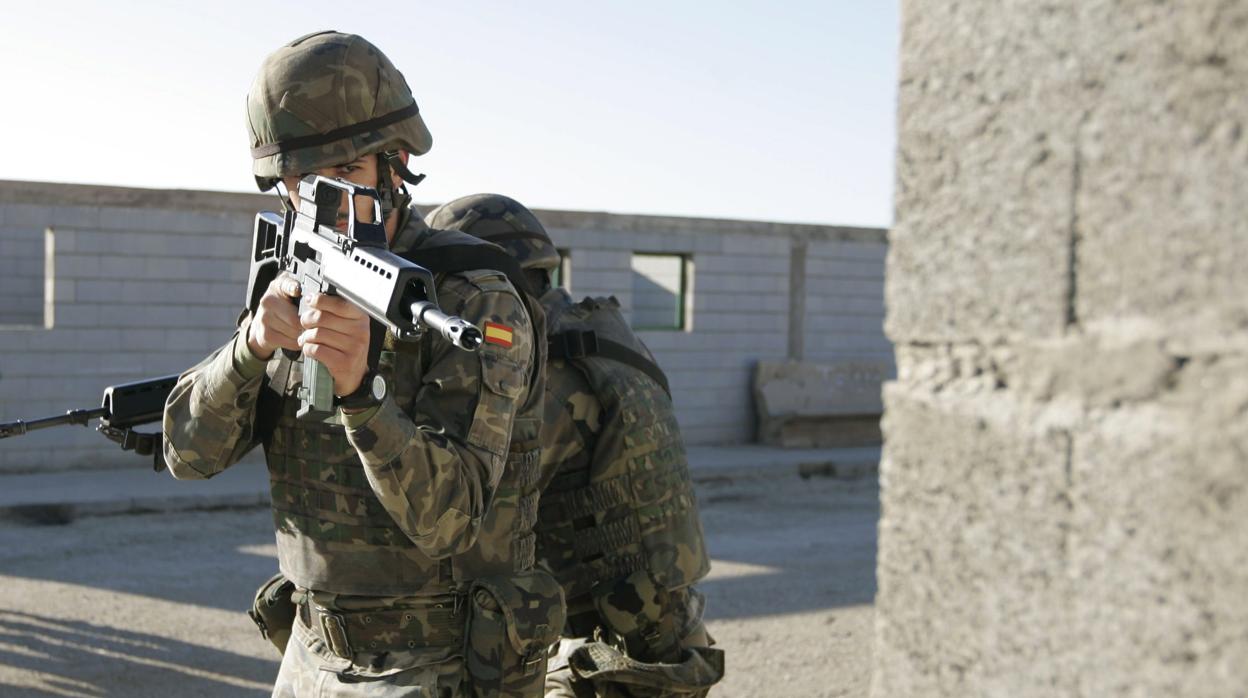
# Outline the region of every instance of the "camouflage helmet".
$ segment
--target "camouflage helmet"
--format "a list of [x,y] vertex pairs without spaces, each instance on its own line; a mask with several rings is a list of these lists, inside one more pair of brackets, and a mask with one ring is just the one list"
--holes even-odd
[[403,149],[416,156],[430,151],[432,139],[404,77],[381,51],[360,36],[324,30],[294,40],[266,58],[247,96],[248,125],[255,178],[262,192],[272,188],[283,176],[298,175],[352,161],[365,155]]
[[425,221],[431,228],[457,230],[497,244],[518,261],[523,270],[537,269],[552,271],[560,265],[560,255],[541,223],[531,211],[515,200],[498,194],[475,194],[457,199],[439,206],[426,216]]

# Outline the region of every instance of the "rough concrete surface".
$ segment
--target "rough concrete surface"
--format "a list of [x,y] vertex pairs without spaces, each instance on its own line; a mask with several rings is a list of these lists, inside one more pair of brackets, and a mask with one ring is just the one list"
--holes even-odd
[[[275,569],[271,514],[263,508],[228,511],[168,513],[83,518],[61,526],[0,525],[0,694],[6,697],[171,696],[267,696],[279,659],[243,613],[255,587]],[[709,629],[728,654],[728,676],[713,696],[865,696],[869,678],[877,493],[874,481],[788,477],[763,479],[719,479],[698,485],[713,563],[712,574],[699,585],[708,596]]]
[[1065,0],[1039,3],[906,3],[903,22],[897,210],[887,277],[887,331],[897,345],[898,380],[886,388],[876,631],[872,696],[1248,696],[1248,504],[1248,241],[1243,222],[1248,219],[1248,4],[1224,1],[1185,3]]

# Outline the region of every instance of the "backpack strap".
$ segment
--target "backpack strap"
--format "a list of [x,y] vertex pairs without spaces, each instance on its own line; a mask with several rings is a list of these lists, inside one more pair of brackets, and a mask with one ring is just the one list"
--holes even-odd
[[578,359],[594,356],[610,359],[639,370],[656,382],[670,398],[671,392],[666,376],[659,366],[647,357],[625,345],[598,336],[595,331],[570,330],[548,336],[548,359]]

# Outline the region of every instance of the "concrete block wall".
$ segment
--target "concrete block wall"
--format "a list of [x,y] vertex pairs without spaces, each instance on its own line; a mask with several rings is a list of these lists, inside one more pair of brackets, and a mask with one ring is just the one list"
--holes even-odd
[[0,327],[25,327],[44,326],[44,298],[45,270],[44,266],[45,231],[35,227],[14,225],[0,227],[0,300]]
[[[883,261],[887,247],[886,230],[872,229],[552,211],[537,211],[559,248],[571,250],[571,291],[574,297],[616,295],[627,312],[632,300],[631,260],[633,252],[680,254],[692,260],[692,310],[687,331],[645,331],[640,333],[669,377],[681,427],[687,441],[694,444],[742,443],[754,440],[756,427],[751,386],[752,368],[757,361],[804,358],[793,345],[789,331],[796,326],[809,358],[823,360],[865,355],[891,361],[891,352],[882,330],[883,300],[875,302],[874,318],[863,318],[872,311],[851,301],[842,308],[829,296],[845,293],[849,284],[864,298],[883,298]],[[820,251],[798,270],[804,280],[794,285],[792,258],[796,249],[811,247]],[[825,267],[848,256],[850,267],[859,262],[864,270],[852,281]],[[795,287],[807,307],[820,308],[817,317],[794,308],[792,296]]]
[[888,363],[892,356],[893,346],[883,334],[885,261],[888,249],[885,241],[844,241],[814,241],[807,248],[804,359],[817,362],[827,362],[843,359],[867,359]]
[[[24,269],[38,269],[40,280],[38,298],[27,300],[28,307],[39,309],[37,321],[26,327],[0,323],[0,421],[55,415],[71,408],[99,406],[104,386],[181,371],[227,340],[243,300],[253,212],[273,203],[261,196],[0,182],[0,231],[39,234],[39,242],[4,260]],[[0,472],[143,465],[144,460],[115,448],[91,429],[76,426],[40,431],[0,442]],[[44,229],[52,230],[53,327],[43,328]]]
[[872,696],[1233,696],[1248,686],[1248,346],[1248,141],[1245,137],[1248,6],[1237,2],[1163,3],[1064,0],[1044,3],[906,3],[903,16],[896,223],[891,235],[886,288],[888,336],[896,343],[898,380],[887,386]]
[[[106,385],[185,370],[227,339],[243,301],[253,213],[275,207],[271,196],[12,182],[0,182],[0,230],[18,234],[54,230],[54,328],[0,326],[0,421],[57,414],[71,407],[95,407]],[[805,338],[807,317],[794,308],[819,308],[820,330],[803,343],[814,357],[846,356],[882,345],[882,307],[868,320],[870,298],[881,294],[878,267],[887,243],[885,230],[563,211],[538,211],[559,247],[570,251],[570,285],[575,296],[617,296],[627,311],[631,302],[633,252],[681,253],[692,261],[692,312],[688,331],[647,331],[642,335],[668,373],[685,437],[694,444],[751,442],[755,429],[750,382],[754,362],[794,356],[793,331]],[[141,463],[86,429],[60,428],[0,443],[0,472],[135,465]],[[27,246],[13,253],[23,268],[42,265],[43,247]],[[842,276],[836,262],[874,266],[877,276]],[[810,256],[794,278],[793,253],[797,249],[829,250]],[[825,294],[845,294],[844,309]],[[793,287],[800,289],[802,303],[793,303]]]

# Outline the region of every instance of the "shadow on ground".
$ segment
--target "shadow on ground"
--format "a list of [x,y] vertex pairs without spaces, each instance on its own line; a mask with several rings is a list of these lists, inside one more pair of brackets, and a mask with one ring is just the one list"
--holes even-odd
[[138,677],[144,686],[166,686],[164,695],[188,696],[209,695],[266,696],[274,674],[273,663],[155,636],[78,621],[67,621],[25,612],[0,610],[0,665],[22,671],[23,686],[0,685],[0,695],[17,697],[54,696],[133,696]]
[[875,570],[879,511],[878,486],[874,480],[846,481],[821,477],[781,480],[765,479],[703,484],[698,491],[702,518],[713,563],[711,575],[697,586],[708,598],[707,618],[714,620],[803,613],[816,610],[872,604],[876,590]]
[[[709,618],[744,618],[868,604],[875,598],[875,559],[879,511],[878,488],[873,480],[846,481],[823,477],[804,479],[793,477],[699,483],[698,494],[709,549],[714,562],[711,576],[697,585],[709,597]],[[242,510],[88,518],[61,525],[0,525],[0,573],[31,579],[46,579],[241,613],[248,606],[254,589],[277,569],[273,557],[248,551],[271,549],[273,538],[271,514],[264,508]]]

